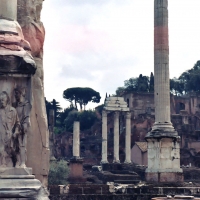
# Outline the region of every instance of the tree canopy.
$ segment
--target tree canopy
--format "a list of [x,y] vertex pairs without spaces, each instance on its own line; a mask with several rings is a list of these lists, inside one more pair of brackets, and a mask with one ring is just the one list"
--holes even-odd
[[54,118],[55,122],[55,126],[57,123],[57,119],[59,118],[59,114],[62,109],[59,102],[58,102],[54,99],[50,102],[45,99],[46,108],[47,116],[48,120],[49,118],[49,110],[52,109],[54,110],[54,114],[55,120]]
[[200,91],[200,60],[195,63],[195,65],[191,69],[184,72],[181,75],[178,79],[176,78],[171,79],[170,82],[170,88],[171,92],[175,93],[176,95],[180,95],[185,94],[191,92],[195,92],[199,93]]
[[126,93],[131,92],[147,92],[151,91],[151,93],[154,89],[155,88],[151,85],[154,84],[154,77],[152,72],[151,74],[151,78],[147,77],[149,76],[143,76],[141,73],[138,78],[137,76],[136,78],[133,77],[129,79],[124,81],[124,86],[122,87],[118,87],[116,91],[116,94],[120,96]]
[[80,106],[81,111],[82,110],[84,105],[84,109],[85,111],[85,107],[88,103],[89,102],[99,103],[101,98],[99,92],[96,91],[91,88],[87,87],[83,88],[79,87],[73,87],[75,88],[70,88],[66,89],[63,93],[63,98],[67,100],[68,101],[73,104],[73,101],[76,109],[77,109],[77,102]]
[[86,130],[91,128],[94,124],[97,119],[97,117],[95,111],[90,110],[86,110],[82,112],[79,112],[74,110],[70,112],[69,113],[64,122],[65,124],[66,131],[72,132],[73,130],[73,125],[74,121],[79,121],[80,123],[80,130]]
[[[200,60],[198,60],[192,68],[184,72],[183,72],[179,78],[173,77],[175,78],[170,79],[170,92],[176,95],[181,95],[186,94],[191,92],[195,92],[200,93]],[[131,92],[153,92],[154,90],[154,76],[152,72],[151,71],[150,79],[148,76],[144,76],[140,73],[139,77],[133,78],[133,77],[129,79],[124,81],[124,86],[122,87],[118,87],[116,91],[116,95],[121,96],[124,94]]]

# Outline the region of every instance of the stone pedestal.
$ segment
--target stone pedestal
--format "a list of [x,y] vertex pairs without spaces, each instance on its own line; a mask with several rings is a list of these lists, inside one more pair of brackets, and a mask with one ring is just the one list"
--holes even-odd
[[17,168],[11,167],[9,168],[0,168],[0,198],[5,199],[10,199],[17,200],[20,198],[24,199],[43,200],[48,200],[48,193],[43,187],[40,181],[36,179],[34,175],[32,175],[32,169],[30,168]]
[[86,182],[86,180],[83,176],[83,159],[81,158],[74,157],[70,159],[70,173],[68,179],[69,182],[72,183],[81,183]]
[[146,137],[146,139],[148,143],[148,167],[146,170],[146,181],[151,182],[182,182],[183,180],[183,172],[181,168],[180,167],[180,138],[175,131],[173,132],[166,132],[168,133],[156,131],[151,131],[153,132],[148,133]]

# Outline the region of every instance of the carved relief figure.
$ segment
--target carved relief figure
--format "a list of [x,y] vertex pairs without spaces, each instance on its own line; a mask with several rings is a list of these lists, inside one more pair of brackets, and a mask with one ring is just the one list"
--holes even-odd
[[25,95],[25,88],[19,87],[18,87],[14,89],[14,95],[16,100],[17,101],[13,103],[13,105],[16,109],[20,122],[21,127],[21,131],[18,137],[19,144],[19,148],[18,161],[17,166],[22,167],[26,167],[25,163],[26,159],[26,149],[27,139],[28,127],[30,127],[30,114],[31,106],[29,102],[29,101],[26,100]]
[[11,167],[15,166],[17,160],[16,155],[17,150],[18,152],[17,145],[17,138],[20,133],[20,124],[16,109],[10,106],[10,99],[7,93],[8,92],[3,91],[0,95],[0,104],[1,102],[0,109],[0,144],[1,165],[0,167]]

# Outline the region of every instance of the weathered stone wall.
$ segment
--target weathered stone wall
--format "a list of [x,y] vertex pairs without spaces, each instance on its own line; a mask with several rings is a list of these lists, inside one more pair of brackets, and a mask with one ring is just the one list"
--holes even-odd
[[119,190],[113,194],[112,187],[108,188],[108,185],[97,185],[93,184],[81,185],[68,185],[68,193],[60,193],[59,186],[57,189],[57,194],[54,187],[54,193],[51,187],[50,189],[51,193],[50,198],[52,200],[89,200],[87,199],[96,200],[149,200],[154,197],[164,197],[168,195],[172,196],[181,194],[184,195],[193,195],[197,197],[199,196],[199,192],[198,192],[200,188],[198,183],[194,183],[189,184],[185,183],[181,184],[176,183],[168,184],[162,184],[164,185],[157,183],[159,184],[148,184],[135,186],[131,186],[125,189],[123,192]]
[[27,155],[27,166],[33,168],[33,174],[35,174],[36,178],[40,180],[45,187],[47,184],[47,179],[49,163],[49,158],[48,139],[49,141],[48,132],[48,128],[47,124],[46,111],[44,97],[43,70],[43,47],[45,32],[42,22],[40,21],[40,17],[42,6],[43,0],[17,0],[18,7],[17,18],[22,28],[25,39],[30,43],[32,51],[32,56],[33,56],[37,66],[36,74],[34,76],[32,82],[33,86],[33,96],[31,118],[31,132],[28,136]]

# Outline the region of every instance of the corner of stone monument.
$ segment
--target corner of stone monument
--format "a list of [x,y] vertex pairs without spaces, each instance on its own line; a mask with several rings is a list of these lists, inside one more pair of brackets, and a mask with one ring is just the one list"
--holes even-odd
[[8,199],[29,198],[27,199],[48,200],[48,193],[39,180],[35,178],[32,172],[32,168],[26,166],[27,150],[27,137],[29,136],[31,129],[30,117],[32,97],[32,77],[35,73],[36,69],[36,64],[30,52],[31,48],[29,43],[24,38],[21,27],[16,20],[17,16],[17,0],[7,1],[9,0],[0,0],[0,32],[1,36],[0,45],[0,121],[0,168],[0,198]]

